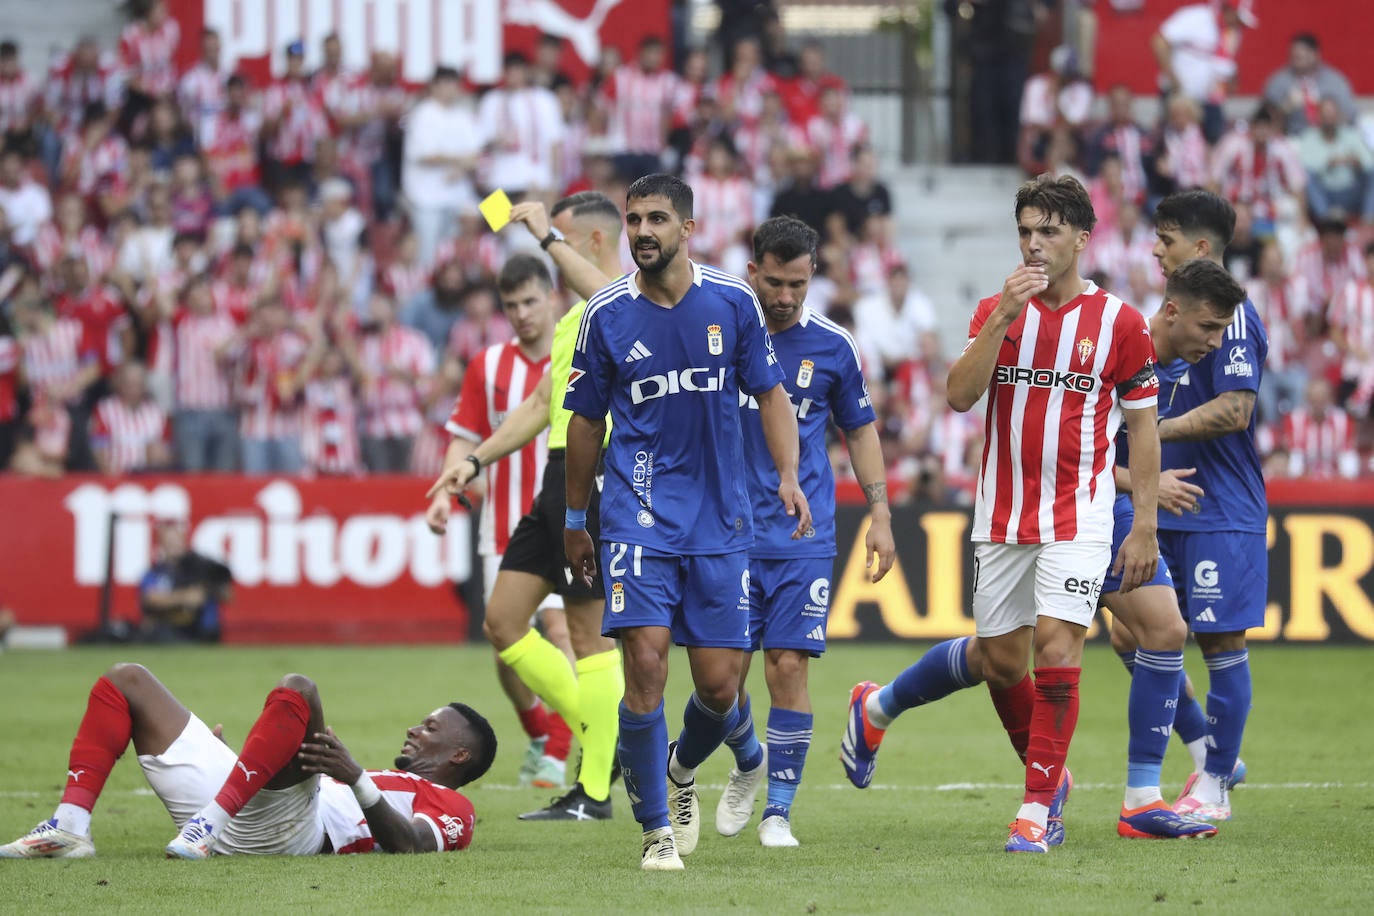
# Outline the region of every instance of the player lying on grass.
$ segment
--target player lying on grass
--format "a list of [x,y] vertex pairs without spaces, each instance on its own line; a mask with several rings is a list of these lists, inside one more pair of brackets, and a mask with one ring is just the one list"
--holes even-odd
[[132,741],[146,779],[181,831],[166,847],[168,857],[203,859],[215,854],[308,855],[322,853],[449,851],[469,846],[475,821],[472,803],[454,790],[484,775],[494,759],[497,739],[483,716],[460,702],[440,707],[407,731],[393,770],[363,770],[325,722],[319,692],[308,676],[289,674],[271,691],[238,756],[220,738],[140,664],[117,664],[95,682],[70,752],[66,786],[55,813],[28,834],[0,848],[0,858],[92,857],[96,851],[90,835],[91,814],[114,764]]

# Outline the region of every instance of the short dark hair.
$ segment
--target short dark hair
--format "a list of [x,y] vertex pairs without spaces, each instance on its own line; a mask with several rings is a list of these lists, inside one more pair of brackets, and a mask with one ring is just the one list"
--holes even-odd
[[1196,189],[1173,193],[1163,199],[1156,208],[1154,222],[1156,228],[1176,228],[1189,238],[1207,235],[1219,254],[1230,244],[1234,234],[1235,222],[1235,210],[1226,199],[1212,192]]
[[529,66],[530,61],[527,55],[517,50],[508,52],[504,57],[503,62],[503,67],[508,68],[512,66]]
[[787,263],[804,255],[808,256],[813,267],[817,264],[819,236],[814,229],[796,217],[783,215],[767,219],[756,228],[753,235],[753,259],[756,264],[761,264],[765,255],[771,255],[780,263]]
[[454,702],[448,705],[463,717],[476,738],[476,747],[472,748],[474,754],[473,759],[462,767],[462,776],[464,785],[480,778],[489,770],[495,758],[497,750],[497,738],[493,728],[487,719],[466,704]]
[[554,218],[566,211],[571,211],[574,218],[593,215],[602,216],[620,223],[623,215],[610,197],[600,191],[583,191],[565,197],[556,202],[550,210],[550,218]]
[[1218,316],[1229,317],[1246,297],[1246,292],[1223,266],[1207,258],[1195,258],[1180,265],[1171,273],[1166,283],[1166,296],[1176,301],[1182,299],[1189,303],[1207,302]]
[[436,82],[447,79],[457,81],[461,81],[461,76],[458,70],[452,66],[440,65],[435,70],[431,78],[431,82]]
[[639,178],[632,183],[627,192],[627,202],[652,196],[663,196],[669,200],[677,214],[684,220],[693,218],[694,198],[693,191],[687,183],[676,177],[665,173],[653,173]]
[[1304,45],[1314,51],[1320,51],[1320,45],[1319,40],[1315,34],[1311,32],[1299,32],[1294,35],[1291,40],[1291,44],[1299,44]]
[[6,39],[0,42],[0,58],[13,58],[18,56],[18,44],[12,39]]
[[1018,223],[1022,211],[1027,208],[1036,208],[1048,217],[1058,216],[1066,223],[1078,229],[1091,231],[1095,225],[1096,218],[1089,195],[1081,183],[1071,176],[1054,177],[1047,172],[1022,184],[1016,193],[1014,214]]
[[501,293],[508,294],[512,293],[529,281],[537,281],[544,289],[552,289],[553,282],[547,267],[542,259],[531,254],[516,254],[509,258],[503,266],[498,278],[498,288]]
[[665,45],[664,39],[660,36],[656,34],[649,34],[642,39],[638,49],[642,51],[649,48],[663,48]]

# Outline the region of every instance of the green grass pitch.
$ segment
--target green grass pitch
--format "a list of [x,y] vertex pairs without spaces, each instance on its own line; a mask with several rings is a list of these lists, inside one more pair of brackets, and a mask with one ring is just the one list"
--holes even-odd
[[[492,773],[469,790],[479,817],[473,848],[461,854],[403,857],[223,858],[201,863],[164,860],[160,849],[175,831],[129,754],[118,764],[95,814],[93,834],[100,855],[92,861],[0,861],[0,912],[568,912],[764,912],[769,913],[980,912],[1374,912],[1374,728],[1370,724],[1373,650],[1354,647],[1252,649],[1256,697],[1243,753],[1252,782],[1234,794],[1235,818],[1215,840],[1171,843],[1118,840],[1114,830],[1124,776],[1126,675],[1106,646],[1091,647],[1085,662],[1082,712],[1070,759],[1078,784],[1067,810],[1068,843],[1048,856],[1009,856],[1000,850],[1019,799],[1020,773],[982,687],[904,715],[885,742],[872,789],[849,788],[836,757],[848,688],[859,679],[888,680],[924,648],[918,645],[844,646],[811,667],[816,736],[793,817],[799,850],[763,850],[751,826],[731,840],[714,833],[713,814],[730,760],[722,751],[702,768],[703,836],[684,874],[643,874],[638,866],[638,834],[621,787],[615,788],[616,819],[606,824],[523,824],[514,817],[547,801],[547,793],[513,787],[524,744],[514,715],[497,688],[487,648],[381,648],[77,649],[60,654],[15,652],[0,657],[0,842],[18,836],[51,813],[64,778],[67,749],[91,682],[114,660],[145,662],[207,723],[224,722],[231,743],[241,739],[267,691],[282,672],[302,671],[319,681],[329,722],[365,766],[385,766],[401,745],[404,728],[444,701],[463,699],[490,715],[503,744]],[[688,689],[686,658],[674,652],[668,705],[673,733]],[[1166,765],[1166,795],[1176,791],[1187,772],[1186,755],[1176,741]],[[1205,684],[1198,655],[1190,648],[1189,668]],[[754,706],[762,729],[764,700]]]

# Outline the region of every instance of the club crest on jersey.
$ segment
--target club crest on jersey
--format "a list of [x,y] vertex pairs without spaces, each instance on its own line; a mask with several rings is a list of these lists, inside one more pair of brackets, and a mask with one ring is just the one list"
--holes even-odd
[[1085,337],[1078,342],[1077,346],[1077,350],[1080,362],[1086,364],[1092,355],[1095,349],[1095,342],[1090,339]]
[[611,585],[611,609],[612,613],[622,613],[625,609],[625,588],[623,583],[616,582]]
[[713,324],[707,327],[707,334],[708,352],[713,355],[719,355],[723,354],[723,338],[721,325]]
[[800,363],[796,383],[799,388],[808,388],[811,384],[813,378],[814,366],[814,361],[807,359],[803,359]]

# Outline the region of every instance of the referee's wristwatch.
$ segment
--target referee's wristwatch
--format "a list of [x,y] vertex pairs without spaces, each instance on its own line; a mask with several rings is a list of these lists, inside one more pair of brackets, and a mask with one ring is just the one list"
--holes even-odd
[[539,245],[542,250],[547,251],[552,244],[559,241],[564,241],[564,235],[558,229],[551,227],[549,232],[540,240]]

